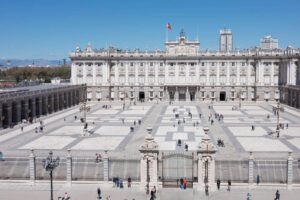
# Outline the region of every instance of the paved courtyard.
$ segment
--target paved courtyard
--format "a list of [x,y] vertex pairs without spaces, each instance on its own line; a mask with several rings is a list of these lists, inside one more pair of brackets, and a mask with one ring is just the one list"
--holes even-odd
[[[79,106],[42,118],[44,125],[43,133],[34,131],[40,126],[39,119],[33,124],[24,125],[23,132],[19,125],[13,129],[0,130],[0,140],[1,150],[5,156],[28,156],[30,149],[34,149],[42,155],[51,150],[55,150],[57,154],[65,154],[67,149],[71,149],[74,155],[81,156],[91,155],[95,152],[109,151],[109,155],[124,158],[132,157],[139,158],[138,150],[146,134],[147,127],[153,127],[152,133],[161,151],[184,151],[185,143],[190,151],[195,151],[204,134],[203,127],[208,127],[211,139],[216,145],[218,139],[224,140],[225,147],[218,147],[217,156],[236,158],[248,156],[249,151],[255,152],[256,156],[269,157],[286,157],[287,152],[293,152],[297,156],[300,152],[300,111],[285,106],[285,111],[280,113],[280,123],[284,123],[284,129],[281,129],[279,140],[273,133],[276,127],[277,118],[271,108],[277,104],[267,103],[260,103],[242,102],[241,107],[237,103],[231,102],[222,103],[176,102],[170,105],[166,102],[154,103],[138,103],[134,105],[127,102],[123,108],[123,102],[90,102],[91,111],[87,115],[88,128],[85,134],[83,130],[83,123],[79,121],[83,114],[79,112]],[[218,117],[223,114],[223,119],[215,118],[216,113]],[[179,139],[182,143],[181,147],[177,145]],[[102,105],[108,105],[107,109]]]

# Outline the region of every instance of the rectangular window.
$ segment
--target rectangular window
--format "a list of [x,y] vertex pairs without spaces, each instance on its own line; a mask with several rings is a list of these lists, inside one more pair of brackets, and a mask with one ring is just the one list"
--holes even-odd
[[203,62],[200,64],[203,66],[205,66],[205,63]]
[[150,97],[153,97],[153,91],[150,91]]
[[236,63],[232,62],[232,66],[235,66],[235,64]]
[[150,62],[150,66],[153,66],[153,62]]
[[160,97],[163,97],[163,92],[160,92]]
[[163,66],[163,63],[160,63],[160,66]]
[[222,66],[225,66],[225,62],[222,62]]
[[130,66],[133,66],[133,63],[131,61]]

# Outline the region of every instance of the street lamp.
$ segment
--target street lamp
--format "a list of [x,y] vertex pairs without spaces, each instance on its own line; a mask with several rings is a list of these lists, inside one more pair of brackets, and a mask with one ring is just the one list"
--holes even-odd
[[241,110],[241,103],[242,93],[240,89],[239,94],[239,107]]
[[83,103],[82,101],[82,105],[80,107],[80,112],[84,112],[84,122],[86,122],[86,113],[90,111],[90,106],[87,106],[87,102],[86,99]]
[[50,186],[51,192],[50,200],[53,200],[53,178],[52,174],[54,169],[59,165],[60,158],[58,156],[55,158],[53,158],[53,153],[51,150],[49,153],[49,156],[45,159],[42,160],[43,164],[43,166],[45,169],[45,170],[50,172],[50,184],[51,182]]

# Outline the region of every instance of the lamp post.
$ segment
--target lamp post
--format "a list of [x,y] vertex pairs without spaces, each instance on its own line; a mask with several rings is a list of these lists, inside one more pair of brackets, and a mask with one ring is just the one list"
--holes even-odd
[[[204,165],[205,170],[204,179],[205,189],[205,193],[208,197],[209,192],[208,189],[208,175],[209,177],[208,170],[208,145],[206,145],[206,157]],[[208,127],[203,127],[203,129],[205,133],[205,137],[208,137],[208,133],[209,129]]]
[[240,89],[239,94],[239,107],[241,110],[241,103],[242,93]]
[[150,178],[149,163],[150,161],[148,155],[147,158],[147,162],[146,160],[147,166],[147,179],[146,190],[146,194],[149,195],[150,187]]
[[82,105],[80,107],[80,112],[83,112],[84,114],[84,122],[86,122],[86,113],[90,111],[90,106],[87,106],[87,102],[86,99],[83,103],[82,101]]
[[49,155],[46,159],[43,159],[43,166],[47,172],[48,170],[50,174],[50,190],[51,188],[50,192],[51,192],[50,200],[53,200],[53,171],[59,164],[60,158],[58,156],[55,158],[53,158],[53,152],[51,151],[50,150]]
[[278,139],[280,135],[279,121],[279,117],[280,107],[280,102],[278,98],[277,105],[277,109],[276,107],[277,113],[276,111],[277,115],[277,122],[276,133]]

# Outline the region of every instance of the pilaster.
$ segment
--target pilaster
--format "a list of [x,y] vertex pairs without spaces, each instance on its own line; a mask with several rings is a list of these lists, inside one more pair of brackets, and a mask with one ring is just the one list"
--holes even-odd
[[72,182],[72,161],[71,150],[69,149],[67,150],[66,165],[66,180],[68,184],[71,184]]
[[35,183],[36,177],[36,161],[34,151],[32,148],[29,156],[29,169],[30,181],[33,185]]
[[104,172],[103,170],[104,177],[104,181],[108,182],[109,180],[109,160],[107,151],[106,150],[103,156],[103,168]]

